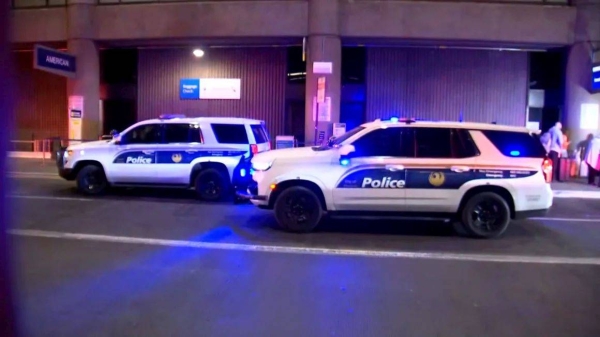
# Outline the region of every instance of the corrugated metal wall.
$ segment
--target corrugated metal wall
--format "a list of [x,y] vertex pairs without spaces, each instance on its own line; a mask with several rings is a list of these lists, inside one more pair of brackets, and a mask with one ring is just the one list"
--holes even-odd
[[66,138],[68,133],[68,124],[66,78],[39,70],[33,69],[33,52],[19,52],[14,54],[16,66],[17,86],[15,104],[15,129],[11,135],[12,139],[24,140],[39,139],[58,136]]
[[457,120],[462,110],[465,121],[488,123],[494,121],[501,124],[525,126],[526,117],[528,78],[528,54],[524,52],[509,52],[478,50],[395,48],[369,48],[367,54],[367,81],[366,110],[367,120],[392,116],[445,120]]
[[[154,118],[161,114],[170,113],[182,113],[188,116],[218,116],[254,118],[264,120],[272,136],[284,133],[284,126],[286,71],[286,48],[241,48],[239,49],[205,49],[205,56],[201,58],[194,58],[189,49],[170,49],[162,50],[148,49],[139,51],[138,76],[138,105],[137,112],[138,120]],[[181,78],[241,78],[241,100],[179,100],[179,82]]]

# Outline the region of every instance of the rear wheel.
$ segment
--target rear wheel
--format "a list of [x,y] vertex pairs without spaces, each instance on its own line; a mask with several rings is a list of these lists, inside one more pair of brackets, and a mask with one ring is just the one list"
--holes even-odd
[[462,221],[462,226],[469,235],[480,238],[493,238],[498,237],[506,231],[510,222],[510,208],[506,200],[496,193],[490,192],[484,192],[472,196],[467,202],[460,215]]
[[217,201],[221,200],[227,196],[229,191],[229,181],[221,172],[215,169],[206,169],[199,173],[195,180],[195,191],[200,199],[208,201]]
[[319,224],[323,213],[319,199],[315,193],[309,189],[301,186],[296,186],[285,189],[277,198],[274,205],[274,211],[277,222],[284,229],[293,232],[310,232]]
[[108,184],[105,174],[101,167],[94,165],[88,165],[79,170],[76,178],[76,182],[77,188],[79,192],[88,195],[97,195],[101,194],[107,190]]

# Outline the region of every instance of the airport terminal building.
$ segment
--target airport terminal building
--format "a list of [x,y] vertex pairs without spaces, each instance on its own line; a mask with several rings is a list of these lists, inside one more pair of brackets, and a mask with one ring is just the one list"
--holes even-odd
[[331,135],[332,126],[351,128],[365,121],[395,116],[442,120],[459,120],[546,128],[561,119],[575,140],[599,129],[598,110],[600,95],[593,68],[600,60],[600,5],[589,1],[580,4],[557,0],[534,0],[518,3],[499,0],[490,2],[330,0],[210,1],[46,0],[13,0],[12,16],[14,52],[18,84],[15,139],[41,139],[49,137],[95,139],[113,129],[122,129],[135,122],[168,113],[202,116],[250,117],[264,120],[272,135],[291,135],[308,144]]

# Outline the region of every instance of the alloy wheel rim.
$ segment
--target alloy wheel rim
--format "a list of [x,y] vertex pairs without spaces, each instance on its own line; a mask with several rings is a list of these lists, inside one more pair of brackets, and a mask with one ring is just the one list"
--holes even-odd
[[496,201],[492,200],[486,200],[476,204],[471,213],[471,219],[475,227],[483,232],[490,233],[494,233],[501,229],[505,216],[502,212],[502,207],[500,203]]

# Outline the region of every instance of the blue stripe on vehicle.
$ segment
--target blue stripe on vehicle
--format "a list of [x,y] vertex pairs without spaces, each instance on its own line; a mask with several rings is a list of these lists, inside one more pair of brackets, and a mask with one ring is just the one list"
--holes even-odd
[[152,151],[129,151],[121,153],[115,158],[114,163],[133,164],[189,164],[196,159],[203,157],[234,157],[246,155],[247,151],[231,150],[190,150],[180,151],[172,150],[162,151],[158,150],[150,153]]
[[449,169],[410,168],[405,170],[391,171],[384,168],[364,168],[351,173],[342,179],[336,188],[390,188],[435,189],[458,189],[466,183],[474,180],[489,179],[513,179],[529,177],[534,175],[537,171],[529,170],[502,170],[476,169],[465,172],[455,172]]

